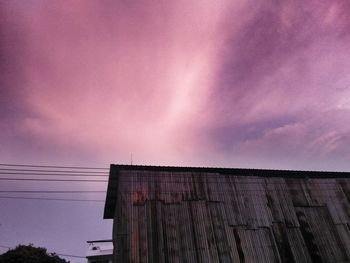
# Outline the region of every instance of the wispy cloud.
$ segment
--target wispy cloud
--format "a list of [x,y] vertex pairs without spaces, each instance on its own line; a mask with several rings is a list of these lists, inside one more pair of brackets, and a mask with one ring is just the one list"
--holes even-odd
[[50,161],[54,160],[82,162],[126,162],[133,151],[136,161],[143,163],[276,167],[325,169],[348,169],[349,147],[350,72],[349,46],[350,6],[349,1],[330,0],[325,2],[313,1],[178,1],[138,2],[118,1],[55,1],[1,2],[1,9],[1,126],[3,131],[0,140],[3,145],[0,158],[8,160],[32,158],[36,160]]
[[[327,169],[327,160],[330,169],[347,169],[350,152],[344,150],[344,145],[350,145],[348,138],[349,127],[348,98],[350,86],[349,32],[348,27],[350,19],[346,10],[350,10],[349,4],[344,1],[331,1],[321,4],[315,2],[271,3],[265,1],[256,7],[253,14],[241,25],[240,30],[229,33],[222,54],[222,68],[216,76],[216,82],[213,89],[209,112],[211,116],[207,125],[209,141],[213,142],[214,150],[225,153],[220,157],[238,161],[246,166],[259,166],[319,169]],[[332,151],[326,144],[320,143],[320,139],[338,141],[331,143]]]

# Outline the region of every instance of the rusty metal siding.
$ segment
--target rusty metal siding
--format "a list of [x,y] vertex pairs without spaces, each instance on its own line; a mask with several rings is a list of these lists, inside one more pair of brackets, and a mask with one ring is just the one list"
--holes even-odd
[[293,178],[246,175],[201,171],[157,171],[137,169],[137,170],[118,170],[118,189],[116,200],[113,235],[115,251],[115,262],[289,262],[350,262],[350,237],[349,226],[350,204],[350,178],[304,178],[300,176]]

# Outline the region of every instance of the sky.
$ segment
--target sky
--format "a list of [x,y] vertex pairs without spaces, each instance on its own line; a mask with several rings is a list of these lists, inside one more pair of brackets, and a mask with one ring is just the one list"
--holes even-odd
[[[108,167],[110,163],[132,163],[137,164],[319,170],[350,171],[350,2],[346,0],[299,0],[287,1],[273,0],[129,1],[122,0],[82,1],[0,0],[0,160],[4,163],[17,163],[96,166]],[[94,216],[85,226],[104,225],[95,227],[105,236],[110,235],[112,223],[102,221],[103,204],[67,205],[52,203],[54,214],[72,214],[67,222],[76,222],[79,208]],[[13,207],[27,205],[27,200],[0,201],[0,208],[7,210],[7,220],[24,212]],[[49,240],[52,248],[65,249],[52,239],[32,234],[27,234],[42,243]],[[20,240],[20,233],[7,234],[10,246]],[[28,222],[35,222],[35,213],[27,212]],[[81,244],[76,244],[79,253],[85,253]],[[5,222],[0,228],[0,238],[5,228]],[[44,211],[35,206],[34,211]],[[90,185],[88,189],[101,187]],[[0,220],[5,220],[2,211]]]

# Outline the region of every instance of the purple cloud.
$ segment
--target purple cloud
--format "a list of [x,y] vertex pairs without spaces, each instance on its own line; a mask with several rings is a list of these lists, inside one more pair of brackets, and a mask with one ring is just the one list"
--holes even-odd
[[67,2],[56,1],[49,4],[37,1],[1,3],[2,20],[1,37],[1,125],[3,132],[0,139],[3,146],[0,158],[10,160],[30,158],[44,161],[67,160],[84,163],[93,161],[97,163],[128,162],[131,151],[140,163],[278,167],[323,169],[328,160],[332,169],[349,169],[347,146],[349,142],[348,130],[349,92],[349,48],[350,4],[346,1],[329,1],[324,2],[314,1],[270,1],[170,2],[151,3],[140,1],[136,3],[108,1],[103,2],[83,1]]

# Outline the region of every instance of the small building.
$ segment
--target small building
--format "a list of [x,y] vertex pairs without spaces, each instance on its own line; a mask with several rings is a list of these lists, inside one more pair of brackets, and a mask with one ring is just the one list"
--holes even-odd
[[113,261],[113,245],[112,240],[97,240],[95,241],[87,241],[88,245],[88,251],[86,256],[88,261],[88,263],[112,263]]
[[340,172],[291,171],[275,170],[177,167],[117,165],[111,165],[104,214],[104,218],[113,219],[114,262],[243,262],[247,263],[260,262],[264,263],[277,262],[321,262],[325,263],[350,262],[350,173]]

